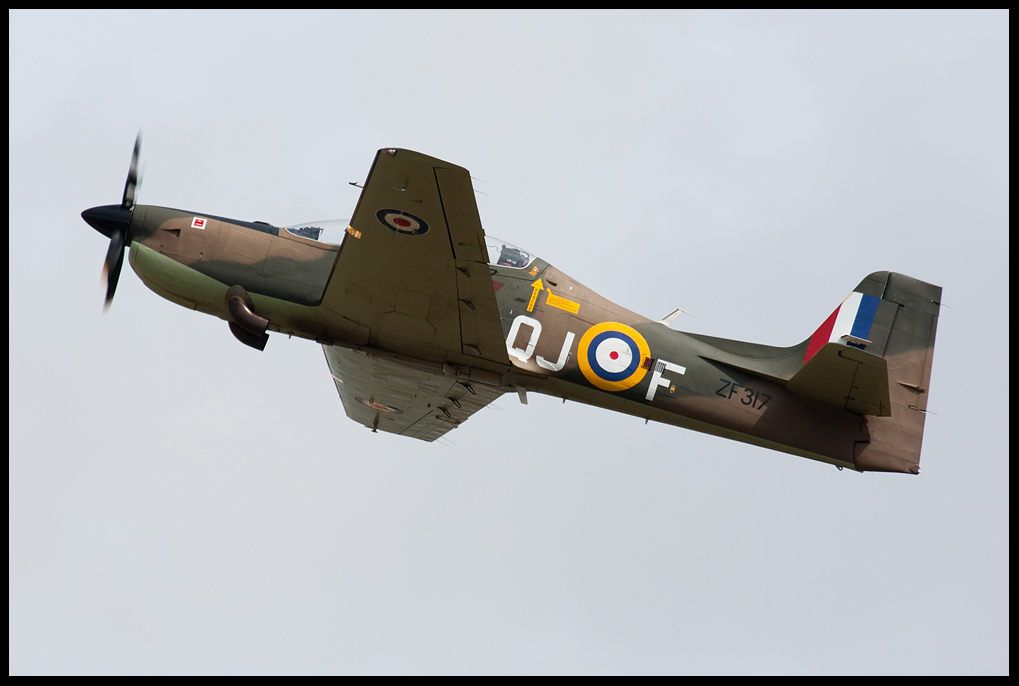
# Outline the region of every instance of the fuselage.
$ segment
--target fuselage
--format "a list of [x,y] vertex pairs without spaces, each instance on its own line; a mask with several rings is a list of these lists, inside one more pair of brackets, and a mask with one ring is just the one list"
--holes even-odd
[[331,293],[328,287],[343,246],[316,241],[306,229],[292,229],[140,204],[134,208],[130,231],[130,263],[143,282],[157,294],[185,307],[232,320],[224,298],[229,287],[238,285],[249,293],[256,313],[269,320],[269,330],[307,338],[329,345],[380,351],[410,361],[472,367],[474,372],[507,390],[529,390],[767,447],[852,468],[856,443],[867,440],[860,415],[806,398],[787,390],[781,379],[769,380],[717,361],[719,349],[702,338],[682,333],[612,303],[545,262],[511,246],[489,247],[492,280],[510,365],[500,364],[400,339],[373,338],[369,328],[342,315],[340,299],[377,297],[348,286],[344,293]]

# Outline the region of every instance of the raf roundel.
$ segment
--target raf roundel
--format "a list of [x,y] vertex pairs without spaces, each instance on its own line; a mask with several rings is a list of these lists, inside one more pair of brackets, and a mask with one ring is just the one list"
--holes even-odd
[[644,365],[644,360],[650,357],[649,346],[640,333],[628,326],[615,322],[604,322],[591,327],[582,337],[578,345],[578,364],[586,379],[595,386],[605,391],[622,391],[631,388],[642,380],[647,370]]
[[376,216],[381,223],[395,232],[406,235],[420,235],[426,233],[429,228],[427,223],[422,219],[406,212],[393,209],[381,209],[377,211]]

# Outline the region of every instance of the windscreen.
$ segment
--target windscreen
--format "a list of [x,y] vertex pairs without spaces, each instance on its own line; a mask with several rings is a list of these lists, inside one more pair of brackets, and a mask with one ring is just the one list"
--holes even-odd
[[486,235],[486,243],[489,255],[490,264],[500,266],[523,269],[527,267],[536,257],[532,254],[523,250],[508,242],[494,236]]

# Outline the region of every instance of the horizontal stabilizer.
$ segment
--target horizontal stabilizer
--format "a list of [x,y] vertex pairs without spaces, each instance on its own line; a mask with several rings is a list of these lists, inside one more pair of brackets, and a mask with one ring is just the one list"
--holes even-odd
[[827,343],[818,349],[802,368],[788,381],[787,388],[801,395],[860,414],[879,416],[891,416],[887,363],[883,358],[857,348],[837,343]]

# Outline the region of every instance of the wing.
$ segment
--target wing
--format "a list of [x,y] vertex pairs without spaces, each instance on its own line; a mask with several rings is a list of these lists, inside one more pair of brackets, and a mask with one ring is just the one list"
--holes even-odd
[[500,396],[503,392],[497,387],[461,376],[449,365],[407,360],[391,355],[324,345],[327,362],[348,417],[373,429],[414,437],[431,442],[456,427],[474,413]]
[[466,365],[482,360],[509,366],[480,219],[468,170],[409,150],[383,149],[377,154],[346,235],[322,305],[350,321],[352,342],[423,359]]

